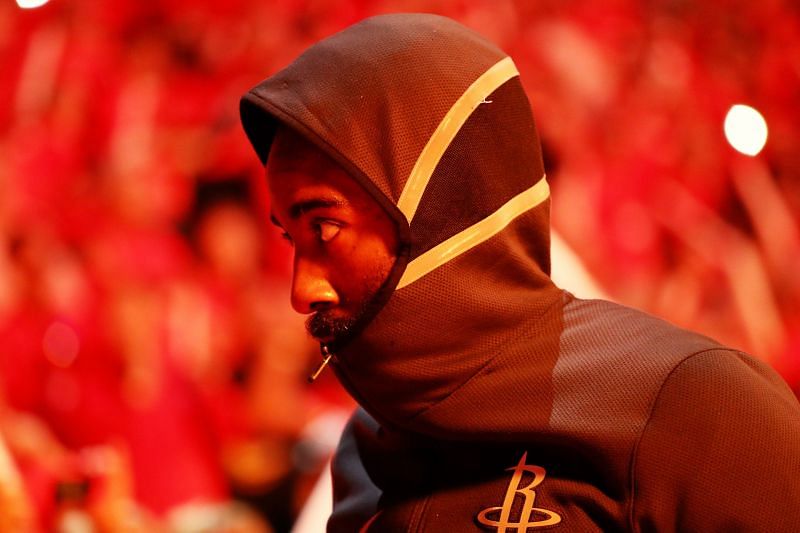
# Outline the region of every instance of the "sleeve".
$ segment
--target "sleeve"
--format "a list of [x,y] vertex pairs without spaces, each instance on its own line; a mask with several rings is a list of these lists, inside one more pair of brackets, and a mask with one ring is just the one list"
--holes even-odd
[[676,368],[664,383],[636,451],[632,469],[633,504],[630,516],[634,531],[771,532],[800,532],[800,407],[795,396],[782,380],[767,366],[743,354],[719,349],[691,356]]
[[375,515],[381,492],[370,478],[363,464],[359,448],[359,440],[365,436],[373,435],[377,432],[378,424],[360,407],[353,414],[344,431],[332,462],[333,494],[333,511],[327,523],[327,532],[332,533],[345,532],[350,533],[358,531]]

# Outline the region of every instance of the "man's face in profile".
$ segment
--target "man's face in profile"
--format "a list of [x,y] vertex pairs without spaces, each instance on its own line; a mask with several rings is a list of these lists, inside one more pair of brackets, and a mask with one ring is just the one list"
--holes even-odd
[[315,146],[287,128],[280,128],[275,136],[267,166],[267,179],[271,199],[272,219],[284,232],[294,249],[293,276],[291,299],[294,310],[304,314],[314,313],[306,322],[311,335],[321,342],[329,342],[347,332],[361,316],[388,276],[396,257],[397,233],[394,223],[373,198],[342,169]]

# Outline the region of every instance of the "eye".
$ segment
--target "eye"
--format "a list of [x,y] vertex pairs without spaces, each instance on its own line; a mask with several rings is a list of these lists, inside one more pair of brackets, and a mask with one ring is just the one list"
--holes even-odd
[[337,236],[341,228],[340,225],[330,221],[320,221],[315,223],[315,230],[320,240],[325,243],[329,242]]
[[293,244],[293,241],[290,235],[286,231],[282,231],[280,234],[281,238],[285,240],[290,244]]

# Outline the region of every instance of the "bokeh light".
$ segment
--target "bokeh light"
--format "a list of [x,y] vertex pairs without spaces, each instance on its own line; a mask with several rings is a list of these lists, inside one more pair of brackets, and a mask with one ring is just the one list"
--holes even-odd
[[766,121],[759,111],[747,105],[738,104],[731,107],[726,116],[724,123],[724,130],[727,140],[734,149],[746,155],[755,156],[762,150],[766,143],[768,135],[768,129]]
[[20,8],[27,9],[31,9],[40,7],[48,3],[49,0],[16,0],[17,4]]
[[46,358],[54,365],[61,368],[66,368],[70,366],[77,356],[79,351],[80,343],[77,335],[73,329],[65,324],[60,322],[55,322],[50,325],[45,333],[43,340],[43,348]]

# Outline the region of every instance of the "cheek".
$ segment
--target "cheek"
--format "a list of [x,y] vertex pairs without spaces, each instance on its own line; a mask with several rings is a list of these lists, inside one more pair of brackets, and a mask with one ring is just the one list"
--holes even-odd
[[369,277],[374,278],[376,274],[380,274],[384,278],[388,275],[394,263],[395,259],[394,250],[387,249],[387,243],[382,239],[376,236],[370,236],[366,238],[350,251],[350,257],[355,261],[364,266],[358,270],[364,273],[369,273]]
[[334,262],[331,274],[335,273],[335,277],[332,281],[339,294],[348,302],[354,306],[361,305],[374,296],[388,276],[394,263],[394,255],[389,253],[384,247],[375,242],[370,242],[370,239],[364,239],[341,247],[332,258]]

